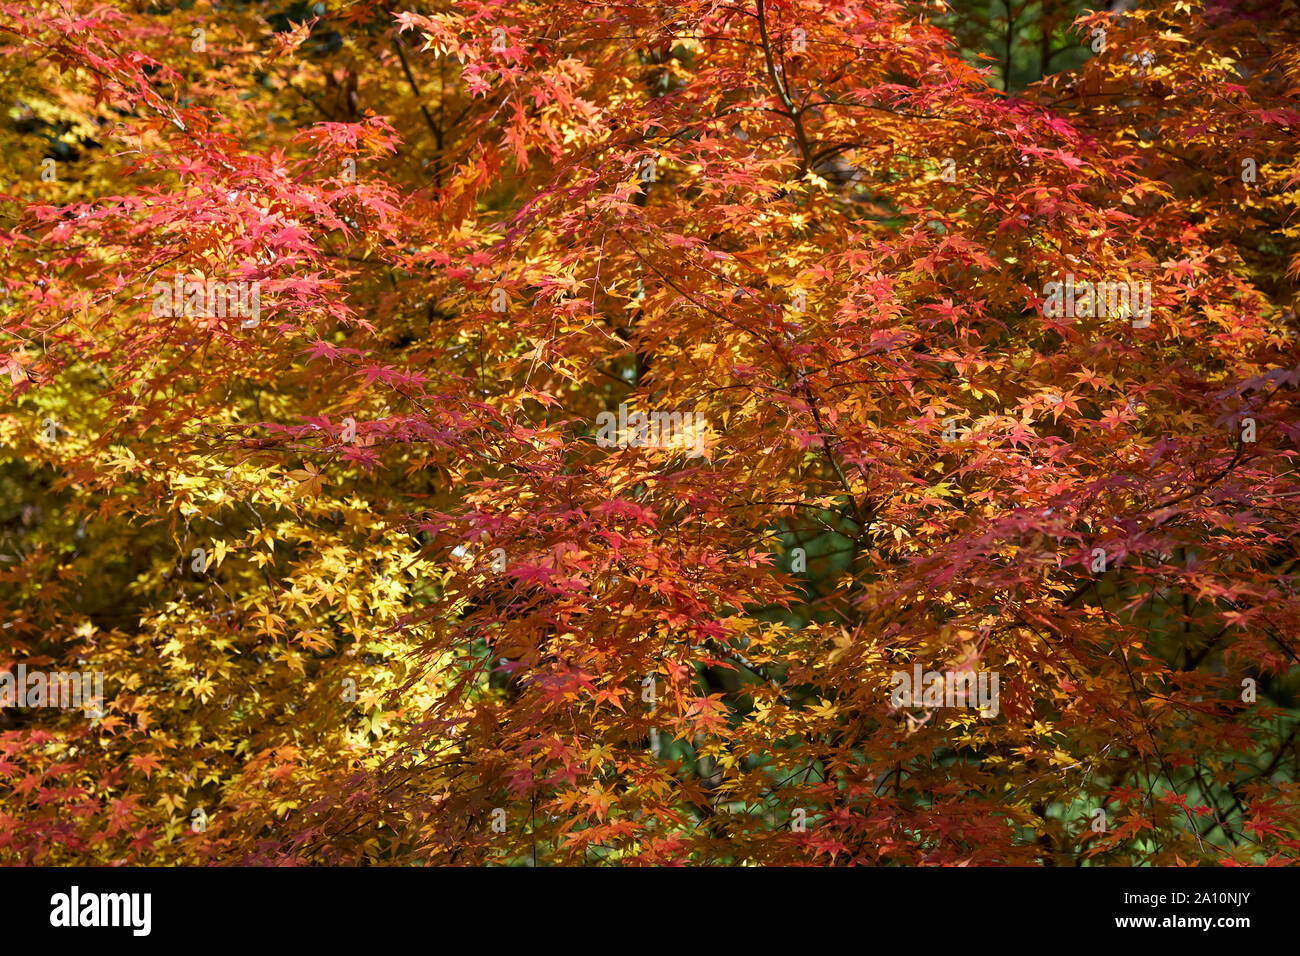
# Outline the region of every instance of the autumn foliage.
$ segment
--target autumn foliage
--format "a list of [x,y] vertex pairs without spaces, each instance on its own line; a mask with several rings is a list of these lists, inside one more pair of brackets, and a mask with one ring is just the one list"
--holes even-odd
[[[1247,864],[1300,862],[1300,355],[1296,309],[1300,264],[1300,18],[1294,0],[1180,0],[1105,11],[1043,3],[1042,50],[1068,45],[1079,64],[1016,88],[1014,72],[958,34],[983,22],[941,4],[808,0],[602,4],[560,0],[332,0],[325,2],[0,1],[3,84],[0,309],[0,669],[103,672],[101,711],[13,706],[0,712],[0,862],[48,864]],[[998,674],[998,712],[897,704],[892,675],[915,671]],[[1149,287],[1149,312],[1046,308],[1051,283]],[[691,442],[654,441],[636,415],[692,415]],[[189,294],[217,282],[257,295],[257,315]],[[597,419],[622,407],[625,429],[609,442]]]

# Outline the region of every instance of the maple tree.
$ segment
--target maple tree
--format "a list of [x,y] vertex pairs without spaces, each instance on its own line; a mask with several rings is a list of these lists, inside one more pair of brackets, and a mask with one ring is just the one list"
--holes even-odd
[[[6,708],[0,728],[0,860],[30,863],[1259,864],[1300,860],[1297,393],[1300,23],[1293,0],[1177,0],[1095,12],[1065,3],[1041,5],[1031,35],[985,5],[759,0],[624,4],[515,0],[168,3],[40,0],[0,3],[6,98],[0,230],[5,407],[0,415],[0,667],[104,673],[102,711]],[[914,669],[997,673],[998,709],[896,706],[890,681]],[[1044,305],[1066,279],[1149,289],[1148,308],[1055,310]],[[637,412],[691,422],[688,443],[649,440]],[[617,442],[599,436],[622,405]]]

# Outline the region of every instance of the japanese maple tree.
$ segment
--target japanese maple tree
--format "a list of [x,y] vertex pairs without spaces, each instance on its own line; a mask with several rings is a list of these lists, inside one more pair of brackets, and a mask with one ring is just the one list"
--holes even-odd
[[[6,108],[0,238],[5,405],[0,412],[0,669],[103,672],[106,692],[99,711],[19,707],[0,711],[0,861],[33,863],[1258,864],[1300,860],[1297,334],[1300,24],[1294,0],[1175,0],[1093,12],[1062,3],[1043,6],[1023,49],[978,50],[988,5],[768,0],[611,4],[555,0],[334,0],[322,2],[0,1]],[[897,698],[898,674],[995,674],[994,708]]]

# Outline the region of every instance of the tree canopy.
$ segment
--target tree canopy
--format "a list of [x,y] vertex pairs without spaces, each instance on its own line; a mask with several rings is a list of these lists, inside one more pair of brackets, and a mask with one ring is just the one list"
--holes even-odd
[[[29,863],[726,864],[1260,864],[1300,860],[1298,351],[1300,18],[1293,0],[1160,0],[1091,11],[1076,3],[757,0],[591,3],[576,0],[0,1],[3,82],[0,310],[0,668],[104,675],[98,708],[9,707],[0,712],[0,861]],[[995,676],[992,707],[898,694],[899,675]]]

